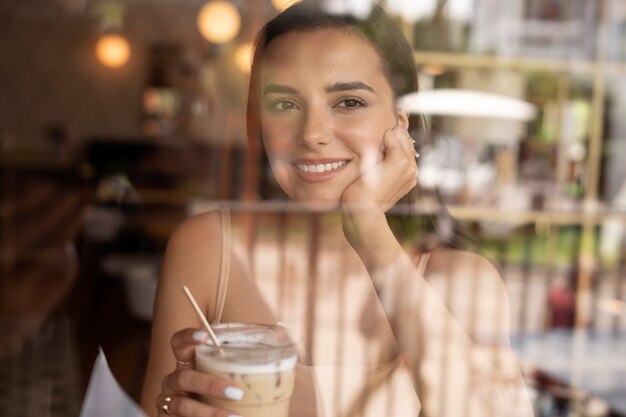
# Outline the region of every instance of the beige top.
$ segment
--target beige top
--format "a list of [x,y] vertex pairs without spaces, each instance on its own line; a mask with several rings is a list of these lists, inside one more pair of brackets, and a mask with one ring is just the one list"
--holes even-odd
[[[369,277],[362,277],[364,270],[348,263],[333,251],[320,251],[311,265],[311,249],[297,232],[291,231],[294,237],[290,240],[288,229],[277,232],[287,239],[282,242],[272,242],[262,237],[256,240],[251,258],[252,268],[259,291],[282,322],[300,333],[303,344],[296,376],[296,390],[292,398],[290,415],[300,417],[317,416],[338,417],[392,415],[397,417],[417,415],[419,404],[409,372],[402,368],[391,327],[377,298]],[[221,209],[223,249],[220,258],[220,269],[213,323],[221,322],[228,291],[230,267],[234,252],[244,247],[233,236],[233,226],[229,210]],[[394,395],[393,406],[387,399],[382,405],[378,396],[384,390]],[[418,266],[420,273],[425,273],[429,254],[419,257]],[[328,279],[324,271],[335,271],[342,279]],[[261,225],[256,235],[265,236],[270,233]],[[302,268],[302,258],[308,258],[308,270]],[[317,320],[306,320],[307,314],[313,314]],[[315,392],[315,400],[311,400],[311,392]],[[311,275],[311,269],[318,273]]]

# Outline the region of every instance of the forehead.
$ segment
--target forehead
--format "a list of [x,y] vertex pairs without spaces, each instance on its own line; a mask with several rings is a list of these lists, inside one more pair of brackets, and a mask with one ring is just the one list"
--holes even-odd
[[285,82],[291,79],[295,81],[300,77],[307,77],[310,83],[315,80],[333,82],[337,82],[336,78],[353,79],[364,77],[380,81],[386,82],[381,59],[373,45],[361,35],[340,28],[328,28],[310,31],[292,32],[280,36],[271,41],[266,50],[261,69],[261,80],[262,84],[269,82]]

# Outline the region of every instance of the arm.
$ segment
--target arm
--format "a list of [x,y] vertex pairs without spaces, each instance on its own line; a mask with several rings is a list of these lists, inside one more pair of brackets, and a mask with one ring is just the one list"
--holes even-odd
[[212,408],[190,397],[189,394],[211,394],[227,398],[225,392],[227,385],[222,381],[203,373],[197,372],[189,364],[179,363],[194,361],[194,346],[207,340],[207,334],[196,330],[201,327],[201,323],[182,292],[182,285],[188,286],[204,312],[211,311],[215,297],[221,250],[221,227],[219,217],[214,212],[189,219],[176,230],[169,241],[156,296],[149,357],[140,405],[151,416],[163,416],[167,414],[158,408],[165,397],[175,392],[180,394],[175,395],[169,405],[172,414],[183,416],[201,415],[210,416],[228,416],[232,413]]
[[[391,322],[405,360],[411,371],[426,416],[462,415],[532,416],[533,412],[516,358],[509,344],[509,308],[506,290],[496,269],[482,257],[468,252],[440,249],[431,254],[431,278],[427,282],[410,261],[402,257],[383,268],[372,272],[372,277]],[[470,317],[470,303],[474,303],[474,317]],[[444,403],[445,412],[438,407]],[[458,294],[463,296],[463,302],[459,301]]]
[[[532,415],[532,409],[525,392],[523,380],[508,342],[508,306],[505,290],[497,271],[480,257],[478,261],[449,251],[445,262],[459,266],[469,261],[478,266],[481,281],[498,288],[497,297],[504,299],[503,317],[500,335],[492,346],[498,360],[494,360],[477,346],[440,298],[418,271],[387,223],[385,212],[415,185],[417,170],[406,132],[398,125],[384,135],[384,159],[345,190],[342,202],[344,232],[351,245],[359,255],[370,275],[408,363],[415,368],[418,392],[426,416],[439,402],[464,404],[459,397],[463,391],[471,394],[467,404],[479,415]],[[421,389],[419,380],[426,369],[439,370],[442,358],[430,353],[442,351],[454,380],[466,390],[447,390],[445,399],[423,394],[428,390]],[[447,375],[430,375],[448,381],[451,377]],[[416,350],[416,339],[421,347]]]

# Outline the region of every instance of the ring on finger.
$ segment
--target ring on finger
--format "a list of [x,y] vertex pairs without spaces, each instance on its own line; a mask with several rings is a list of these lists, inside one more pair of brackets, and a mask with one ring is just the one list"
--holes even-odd
[[178,365],[180,365],[187,366],[192,364],[194,362],[192,361],[184,361],[178,360],[176,361]]
[[163,398],[160,408],[168,415],[171,415],[170,404],[172,400],[172,396],[168,395]]
[[411,148],[413,151],[415,158],[418,159],[420,155],[415,149],[415,145],[416,143],[415,139],[414,139],[409,135],[408,134],[408,138],[411,142]]

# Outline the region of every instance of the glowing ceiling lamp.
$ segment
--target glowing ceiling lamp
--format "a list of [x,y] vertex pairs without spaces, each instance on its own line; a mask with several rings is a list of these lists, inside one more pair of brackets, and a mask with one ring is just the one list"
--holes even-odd
[[234,52],[234,56],[235,64],[240,71],[246,74],[249,74],[251,70],[251,63],[252,53],[253,47],[251,42],[246,42],[237,46]]
[[233,4],[228,1],[222,0],[214,0],[206,3],[200,10],[197,19],[197,25],[200,32],[203,37],[210,42],[221,44],[232,41],[237,35],[241,27],[241,17],[239,11]]
[[131,48],[128,41],[121,33],[123,26],[125,8],[125,4],[119,0],[100,0],[94,6],[94,12],[98,19],[99,28],[102,34],[96,43],[95,50],[96,56],[102,65],[111,68],[119,68],[123,66],[128,62],[131,55]]
[[127,40],[122,36],[118,34],[104,34],[98,41],[96,45],[96,55],[99,61],[105,66],[111,68],[117,68],[121,67],[127,63],[131,54],[131,49]]

